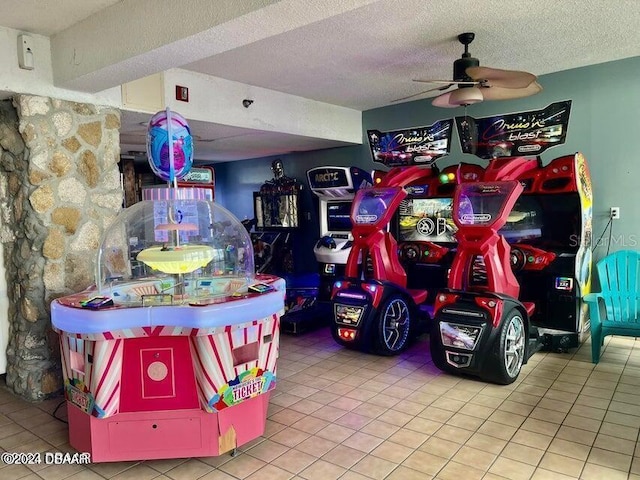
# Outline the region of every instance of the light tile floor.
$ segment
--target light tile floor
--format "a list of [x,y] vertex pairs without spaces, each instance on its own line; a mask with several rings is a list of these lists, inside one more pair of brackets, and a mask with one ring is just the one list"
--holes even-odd
[[[263,480],[301,478],[310,480],[423,479],[463,480],[484,479],[640,479],[640,340],[609,336],[599,365],[591,364],[589,342],[571,354],[537,353],[523,370],[516,384],[499,386],[440,373],[431,363],[426,339],[422,339],[403,355],[389,358],[373,356],[343,349],[335,344],[326,329],[299,336],[282,336],[278,371],[278,386],[272,398],[265,436],[239,449],[239,455],[207,458],[95,464],[84,466],[57,465],[19,466],[0,466],[0,480],[125,479],[223,480],[236,479]],[[60,397],[35,405],[19,400],[3,388],[0,392],[0,447],[3,451],[44,452],[73,451],[67,442],[67,425],[51,417]]]

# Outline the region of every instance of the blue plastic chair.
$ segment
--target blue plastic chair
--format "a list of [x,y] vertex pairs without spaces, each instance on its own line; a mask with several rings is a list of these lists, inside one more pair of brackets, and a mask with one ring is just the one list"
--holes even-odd
[[[602,292],[586,294],[583,299],[589,305],[592,349],[592,362],[598,364],[601,350],[606,335],[640,336],[640,293],[638,289],[640,282],[640,252],[623,250],[610,254],[596,264]],[[604,312],[601,312],[601,306],[600,299],[604,305]]]

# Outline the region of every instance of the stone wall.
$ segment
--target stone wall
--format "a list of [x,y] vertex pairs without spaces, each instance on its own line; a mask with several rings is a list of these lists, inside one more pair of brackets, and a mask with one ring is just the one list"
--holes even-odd
[[7,385],[17,394],[29,400],[40,400],[60,389],[62,384],[58,339],[51,327],[49,305],[54,298],[81,290],[94,283],[94,262],[101,237],[105,229],[121,209],[122,195],[118,165],[120,114],[116,109],[33,96],[21,95],[10,101],[0,102],[0,212],[1,216],[0,241],[4,243],[6,279],[8,284],[10,333],[7,355]]

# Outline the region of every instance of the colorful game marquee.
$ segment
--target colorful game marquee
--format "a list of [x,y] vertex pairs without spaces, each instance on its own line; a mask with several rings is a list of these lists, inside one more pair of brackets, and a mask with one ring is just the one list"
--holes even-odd
[[504,114],[477,119],[469,116],[456,117],[456,124],[463,153],[469,153],[485,159],[534,155],[538,155],[550,148],[563,144],[566,138],[571,107],[571,100],[553,103],[540,110]]
[[451,137],[453,128],[453,119],[438,121],[429,126],[417,127],[401,130],[386,132],[371,130],[367,131],[372,156],[374,161],[389,167],[416,165],[423,165],[428,166],[432,164],[439,158],[448,154],[450,150]]

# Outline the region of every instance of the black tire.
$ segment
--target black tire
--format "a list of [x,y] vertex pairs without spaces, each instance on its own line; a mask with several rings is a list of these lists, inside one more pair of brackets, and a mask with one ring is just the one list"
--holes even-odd
[[527,323],[523,314],[519,309],[514,308],[506,314],[500,327],[500,331],[493,347],[490,352],[490,357],[486,360],[482,377],[486,381],[504,385],[513,383],[518,377],[526,357],[527,339]]
[[413,312],[412,308],[404,296],[394,294],[385,300],[379,309],[379,315],[376,317],[377,323],[374,327],[374,332],[372,342],[373,351],[378,354],[388,356],[397,355],[406,349],[410,342],[413,331],[412,325],[413,319]]

